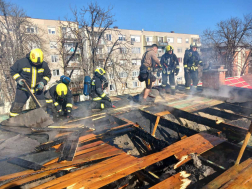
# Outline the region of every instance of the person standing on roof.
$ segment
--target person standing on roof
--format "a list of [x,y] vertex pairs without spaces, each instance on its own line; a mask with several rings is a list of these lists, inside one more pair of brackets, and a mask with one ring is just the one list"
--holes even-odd
[[146,85],[146,87],[144,91],[143,101],[140,103],[145,104],[146,102],[146,100],[155,81],[156,81],[156,77],[151,73],[151,69],[156,66],[162,69],[162,67],[159,60],[156,55],[158,50],[158,46],[155,44],[153,44],[150,49],[147,50],[143,55],[141,62],[140,73],[139,77],[139,81],[141,82],[145,81]]
[[68,89],[67,85],[63,83],[60,83],[53,86],[47,91],[45,92],[45,96],[48,109],[48,111],[47,112],[55,118],[56,117],[60,117],[58,116],[63,115],[67,117],[68,118],[72,117],[72,106],[73,108],[72,101],[72,94],[70,90]]
[[112,104],[111,100],[103,91],[104,89],[108,87],[108,83],[106,77],[104,76],[106,73],[104,69],[102,68],[97,68],[94,73],[94,76],[91,81],[91,88],[90,97],[92,98],[91,109],[102,109],[114,107]]
[[191,79],[193,82],[192,91],[193,93],[196,92],[197,87],[198,83],[198,67],[203,65],[199,54],[197,50],[197,44],[198,43],[194,42],[190,45],[190,50],[186,50],[185,52],[184,59],[184,63],[185,81],[185,87],[186,93],[189,93],[191,84]]
[[51,77],[51,72],[48,66],[48,64],[42,59],[44,58],[42,50],[37,48],[38,49],[33,49],[27,54],[25,58],[20,59],[15,62],[13,66],[10,67],[10,72],[14,80],[16,80],[17,84],[15,99],[10,110],[10,116],[13,117],[19,115],[22,111],[22,109],[24,105],[28,99],[30,95],[29,94],[24,86],[24,81],[26,82],[31,89],[32,93],[34,93],[35,97],[36,97],[43,108],[46,109],[46,104],[43,90],[45,86],[49,81]]
[[166,50],[164,55],[161,57],[162,73],[162,87],[163,92],[165,92],[167,85],[167,77],[169,77],[169,81],[171,90],[171,94],[174,95],[175,93],[175,75],[177,76],[179,72],[179,67],[180,69],[179,63],[177,57],[173,52],[173,50],[174,50],[172,46],[168,45],[165,49]]

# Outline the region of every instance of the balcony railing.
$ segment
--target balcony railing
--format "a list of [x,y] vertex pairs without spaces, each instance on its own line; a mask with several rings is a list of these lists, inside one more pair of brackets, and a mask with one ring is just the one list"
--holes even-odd
[[161,46],[167,46],[169,44],[166,42],[158,42],[158,45]]
[[[75,48],[76,47],[65,47],[66,52],[70,54],[74,52]],[[77,47],[76,53],[80,53],[80,49],[78,48]]]

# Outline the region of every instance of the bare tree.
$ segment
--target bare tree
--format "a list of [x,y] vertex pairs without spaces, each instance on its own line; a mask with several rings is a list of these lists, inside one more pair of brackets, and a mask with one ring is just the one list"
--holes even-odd
[[41,46],[43,43],[41,36],[38,35],[37,31],[38,29],[36,25],[29,20],[24,11],[24,10],[3,0],[0,0],[0,82],[1,84],[0,93],[2,93],[2,97],[4,102],[9,102],[13,101],[16,87],[14,80],[10,76],[10,68],[15,61],[25,56],[32,48],[39,47],[43,49]]
[[233,61],[236,59],[240,52],[245,51],[243,50],[251,49],[252,27],[252,16],[250,13],[249,15],[245,15],[243,19],[235,17],[224,21],[220,21],[217,25],[215,30],[208,29],[203,32],[203,43],[214,51],[210,57],[213,62],[217,62],[220,64],[224,64],[228,70],[227,75],[232,76],[235,69],[240,69],[242,74],[244,72],[244,68],[248,66],[246,57],[243,62],[239,66]]

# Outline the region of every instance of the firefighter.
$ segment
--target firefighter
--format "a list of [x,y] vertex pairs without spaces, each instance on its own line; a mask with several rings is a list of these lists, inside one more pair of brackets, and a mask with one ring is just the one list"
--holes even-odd
[[92,98],[91,109],[102,109],[114,107],[112,104],[111,100],[103,91],[108,85],[108,83],[106,77],[104,76],[106,72],[105,71],[105,70],[101,68],[97,68],[95,71],[94,76],[91,81],[91,88],[90,97]]
[[72,93],[64,83],[60,83],[53,86],[47,91],[46,90],[45,95],[47,106],[48,111],[47,112],[55,118],[60,117],[58,116],[63,115],[67,117],[67,118],[71,118],[72,116],[72,106],[73,108],[72,101]]
[[153,44],[150,49],[147,50],[143,55],[141,62],[140,70],[139,81],[141,82],[145,81],[146,85],[146,87],[144,91],[144,94],[143,99],[141,103],[144,104],[146,103],[146,100],[151,90],[152,86],[156,80],[156,77],[151,73],[151,69],[156,66],[160,69],[162,69],[162,67],[159,60],[156,55],[158,50],[158,46],[155,44]]
[[193,93],[196,92],[197,87],[198,83],[198,67],[201,66],[202,66],[202,62],[200,58],[199,54],[197,50],[197,43],[193,42],[190,46],[190,50],[186,50],[185,52],[184,59],[184,63],[185,81],[185,87],[186,93],[189,93],[190,91],[191,79],[193,82],[192,91]]
[[27,81],[26,82],[43,108],[46,109],[46,104],[43,90],[45,85],[48,83],[51,77],[51,72],[49,68],[47,63],[43,60],[43,54],[42,50],[37,48],[32,50],[27,54],[25,58],[20,59],[16,61],[12,67],[10,68],[10,72],[13,78],[16,80],[17,84],[15,99],[10,110],[10,116],[12,117],[16,116],[20,114],[24,105],[28,99],[30,95],[29,94],[24,86],[24,81]]
[[174,50],[172,46],[168,45],[165,49],[165,54],[161,57],[162,73],[162,87],[164,92],[167,86],[167,77],[169,77],[169,81],[171,89],[171,94],[174,95],[175,93],[175,75],[177,76],[179,72],[179,67],[180,69],[179,63],[177,57],[173,52],[173,50]]

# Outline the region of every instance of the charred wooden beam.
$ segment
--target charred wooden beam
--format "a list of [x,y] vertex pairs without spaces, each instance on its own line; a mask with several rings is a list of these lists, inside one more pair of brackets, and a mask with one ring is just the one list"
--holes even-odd
[[24,168],[31,169],[35,171],[40,170],[45,167],[41,165],[34,162],[33,162],[26,160],[16,157],[12,157],[14,158],[11,158],[6,162],[17,165]]
[[213,106],[216,107],[220,109],[225,109],[230,110],[237,114],[240,114],[246,116],[250,116],[251,112],[252,114],[252,109],[244,107],[242,107],[240,106],[227,103],[224,103],[220,104]]
[[228,120],[235,120],[243,118],[246,118],[251,120],[252,118],[247,117],[240,115],[227,112],[214,109],[210,108],[206,108],[199,110],[192,113],[201,112],[216,116],[221,117]]
[[56,139],[51,142],[46,143],[39,146],[34,149],[37,151],[39,151],[48,150],[52,147],[59,144],[63,143],[64,141],[67,137],[67,135],[63,135],[65,136],[62,136]]
[[[176,123],[169,120],[165,119],[161,117],[160,116],[159,124],[164,127],[166,127],[182,134],[189,136],[193,135],[197,133],[196,131],[189,128],[187,128]],[[155,122],[157,117],[157,116],[154,115],[150,113],[146,112],[142,110],[139,111],[145,116],[145,117],[153,122]]]
[[187,112],[173,107],[166,106],[168,111],[172,112],[170,113],[177,117],[181,117],[188,120],[211,127],[221,131],[227,135],[228,139],[236,140],[238,141],[242,139],[243,139],[247,132],[247,129],[240,127],[224,123],[221,123],[217,124],[215,120],[213,120],[203,117]]

